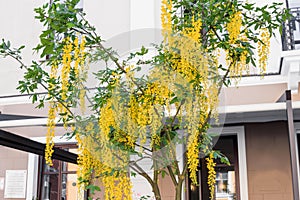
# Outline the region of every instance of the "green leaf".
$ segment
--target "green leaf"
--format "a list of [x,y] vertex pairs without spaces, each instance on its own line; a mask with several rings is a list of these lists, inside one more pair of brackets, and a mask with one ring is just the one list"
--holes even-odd
[[87,185],[89,186],[85,186],[87,187],[85,188],[89,190],[91,194],[95,194],[95,191],[101,191],[100,187],[93,185]]
[[131,171],[130,173],[132,177],[136,177],[137,174],[135,172]]
[[161,175],[163,179],[167,174],[168,176],[168,174],[165,170],[161,170]]
[[170,102],[170,104],[173,104],[180,101],[179,100],[176,95]]
[[25,48],[25,45],[23,45],[18,48],[19,51]]
[[134,69],[138,72],[141,71],[141,67],[139,66],[138,66]]
[[68,24],[67,22],[67,27],[70,28],[77,26],[73,23],[69,22]]
[[37,94],[33,94],[32,97],[32,103],[35,103],[37,100]]

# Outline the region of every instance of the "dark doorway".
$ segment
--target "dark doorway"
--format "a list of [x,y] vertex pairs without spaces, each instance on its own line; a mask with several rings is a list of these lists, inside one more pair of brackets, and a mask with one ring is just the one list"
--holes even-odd
[[[230,136],[220,136],[214,147],[214,150],[218,150],[224,154],[230,161],[230,165],[223,164],[220,160],[216,160],[216,165],[215,169],[216,173],[215,198],[215,200],[240,200],[239,193],[239,181],[238,160],[237,137],[235,134]],[[188,200],[208,200],[210,195],[207,183],[207,178],[208,174],[206,166],[206,162],[204,158],[201,158],[200,163],[198,176],[199,184],[198,186],[192,185],[189,179],[189,185]]]

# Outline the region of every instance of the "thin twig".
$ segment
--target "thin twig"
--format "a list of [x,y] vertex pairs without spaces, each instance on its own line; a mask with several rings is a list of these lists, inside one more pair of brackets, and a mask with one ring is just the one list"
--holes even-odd
[[173,117],[172,121],[171,122],[171,127],[173,127],[175,120],[180,111],[181,108],[185,101],[186,100],[182,100],[174,116]]
[[[67,107],[63,101],[52,93],[44,83],[40,82],[39,83],[48,93],[54,97],[55,97],[55,98],[61,105],[67,109],[67,110],[73,117],[74,119],[74,115],[73,112],[68,108],[70,107]],[[14,59],[21,64],[21,67],[24,67],[28,72],[28,66],[26,65],[17,57],[8,52],[7,51],[7,55],[8,55]]]

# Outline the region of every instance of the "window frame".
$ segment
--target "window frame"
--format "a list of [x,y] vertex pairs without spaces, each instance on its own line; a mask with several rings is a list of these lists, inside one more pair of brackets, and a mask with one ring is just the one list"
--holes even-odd
[[[207,133],[221,133],[221,136],[228,136],[233,135],[237,136],[237,148],[238,152],[237,157],[238,160],[239,184],[238,188],[240,196],[240,200],[248,200],[248,182],[247,163],[246,150],[245,131],[244,126],[227,126],[229,127],[213,128],[209,129]],[[189,198],[189,192],[186,192],[185,198],[188,200]],[[186,180],[187,185],[185,186],[189,189],[190,186],[188,180]],[[201,187],[199,192],[200,194],[201,192]]]
[[[294,125],[294,131],[296,139],[296,144],[297,142],[296,149],[297,164],[298,176],[298,182],[300,179],[300,162],[299,164],[300,160],[299,162],[300,158],[299,157],[300,153],[299,155],[300,147],[300,142],[299,144],[300,138],[298,141],[298,137],[300,137],[300,122],[295,122]],[[299,197],[300,195],[300,184],[298,184],[299,186]]]
[[[39,170],[38,174],[39,174],[38,178],[38,182],[37,195],[38,199],[42,199],[43,183],[43,177],[46,175],[58,175],[58,180],[57,178],[58,186],[57,184],[58,190],[57,198],[60,199],[62,198],[62,187],[63,175],[66,174],[76,174],[76,171],[64,171],[63,168],[63,164],[68,162],[57,160],[58,162],[58,172],[44,172],[45,167],[45,160],[43,156],[39,156]],[[54,146],[61,149],[77,149],[78,147],[76,143],[61,143]]]
[[[38,193],[40,185],[39,184],[39,174],[40,176],[39,166],[41,162],[39,162],[39,156],[35,154],[29,153],[28,156],[27,176],[27,178],[26,199],[35,199],[37,198],[39,194]],[[65,144],[76,144],[77,142],[75,138],[68,139],[64,137],[58,136],[54,136],[53,140],[56,145]],[[32,137],[31,140],[42,143],[46,143],[46,137]]]

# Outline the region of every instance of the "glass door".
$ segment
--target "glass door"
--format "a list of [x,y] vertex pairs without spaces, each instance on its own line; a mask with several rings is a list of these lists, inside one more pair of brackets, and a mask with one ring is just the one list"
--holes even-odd
[[[77,176],[76,172],[78,166],[72,163],[69,163],[57,160],[53,160],[53,166],[50,167],[46,164],[44,159],[41,159],[42,164],[40,170],[42,174],[40,185],[41,185],[40,190],[40,198],[38,199],[45,200],[79,200],[79,194],[77,184]],[[76,145],[70,145],[66,146],[62,145],[63,146],[58,147],[73,153],[77,153],[77,149]]]

